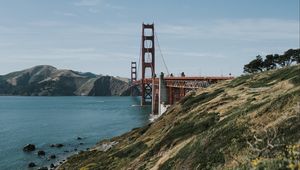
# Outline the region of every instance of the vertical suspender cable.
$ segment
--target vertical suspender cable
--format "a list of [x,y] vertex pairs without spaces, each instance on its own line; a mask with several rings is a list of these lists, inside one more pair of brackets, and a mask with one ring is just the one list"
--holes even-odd
[[[140,50],[139,59],[137,70],[137,74],[138,72],[137,77],[139,76],[138,75],[140,72],[140,66],[141,68],[140,64],[141,65],[142,51],[142,46],[141,46]],[[141,38],[141,45],[142,45],[142,41],[143,41]],[[138,81],[138,77],[137,79]]]

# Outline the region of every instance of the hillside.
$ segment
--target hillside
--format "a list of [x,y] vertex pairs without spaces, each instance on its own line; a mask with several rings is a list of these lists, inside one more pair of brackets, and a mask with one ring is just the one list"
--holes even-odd
[[262,167],[269,169],[287,169],[299,166],[300,138],[300,65],[289,67],[251,75],[242,76],[230,81],[223,82],[198,91],[194,93],[190,93],[178,103],[170,108],[163,116],[153,123],[141,128],[137,128],[121,136],[99,142],[95,148],[70,157],[59,169],[158,169],[258,169]]
[[93,96],[101,96],[124,95],[129,95],[129,86],[128,81],[129,80],[125,81],[118,77],[96,75],[92,73],[83,73],[75,71],[69,70],[60,70],[54,67],[46,65],[41,65],[28,69],[7,74],[7,75],[0,76],[0,95],[13,95],[36,96],[72,96],[76,95]]

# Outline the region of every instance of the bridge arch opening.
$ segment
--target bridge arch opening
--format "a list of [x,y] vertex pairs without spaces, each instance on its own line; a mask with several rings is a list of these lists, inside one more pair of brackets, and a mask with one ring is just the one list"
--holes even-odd
[[146,52],[145,55],[145,63],[152,63],[152,57],[153,57],[152,53],[148,52]]
[[144,43],[144,47],[147,48],[152,48],[153,44],[152,42],[154,41],[151,40],[145,40]]
[[153,36],[153,30],[149,28],[145,28],[144,31],[144,36]]

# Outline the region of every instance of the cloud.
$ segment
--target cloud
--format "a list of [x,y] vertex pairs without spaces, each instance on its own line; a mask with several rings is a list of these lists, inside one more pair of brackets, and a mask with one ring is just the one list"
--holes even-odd
[[69,53],[67,54],[74,53],[91,53],[97,51],[93,48],[54,48],[56,49],[51,49],[52,52],[57,53],[64,53],[62,54]]
[[106,2],[105,7],[111,9],[118,10],[127,9],[123,6],[115,5],[107,3]]
[[178,38],[184,38],[191,39],[189,38],[214,39],[219,39],[240,40],[255,41],[268,40],[291,39],[295,39],[299,38],[299,21],[295,20],[268,19],[232,19],[234,20],[226,19],[221,20],[216,20],[207,22],[203,22],[181,25],[177,24],[171,25],[164,25],[159,28],[158,33],[172,35]]
[[65,16],[73,17],[77,16],[77,15],[73,13],[66,12],[64,13],[61,14]]
[[42,21],[37,21],[29,23],[29,25],[41,27],[57,27],[66,26],[66,23],[60,22],[61,21],[47,20],[40,20]]
[[74,3],[75,6],[95,6],[97,5],[102,1],[98,0],[81,0],[79,1]]
[[69,17],[73,17],[78,16],[77,14],[70,12],[65,12],[57,11],[53,11],[53,14],[61,16],[61,15]]
[[89,8],[88,10],[90,13],[94,13],[95,14],[100,12],[100,10],[98,9],[93,8]]
[[75,6],[83,7],[87,7],[88,12],[95,14],[100,12],[100,11],[104,9],[113,10],[117,10],[117,11],[121,10],[126,9],[124,6],[120,6],[120,5],[113,4],[106,2],[103,0],[81,0],[79,1],[74,3]]

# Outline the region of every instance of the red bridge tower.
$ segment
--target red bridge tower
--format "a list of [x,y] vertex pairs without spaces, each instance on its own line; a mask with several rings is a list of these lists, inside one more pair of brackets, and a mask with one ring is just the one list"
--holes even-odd
[[[141,92],[142,94],[141,105],[150,105],[152,102],[152,90],[153,92],[152,86],[152,82],[147,82],[146,83],[145,78],[154,78],[155,76],[155,53],[154,34],[154,24],[143,24],[142,29],[142,45],[141,43],[142,51],[142,61],[141,65],[142,73],[142,81]],[[146,73],[147,75],[149,77],[146,77]],[[150,74],[149,76],[149,72],[150,70]]]
[[[133,82],[137,81],[137,67],[136,62],[131,62],[131,83],[130,81],[131,85],[132,85]],[[134,87],[135,86],[131,86],[131,94],[133,97],[134,93]]]

